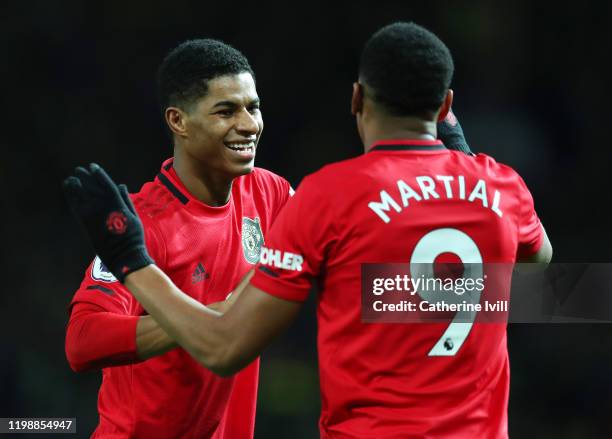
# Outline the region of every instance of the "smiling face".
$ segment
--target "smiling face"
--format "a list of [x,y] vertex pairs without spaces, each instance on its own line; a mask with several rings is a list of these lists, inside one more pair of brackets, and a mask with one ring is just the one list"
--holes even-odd
[[166,117],[171,128],[178,138],[176,144],[191,158],[199,162],[200,167],[219,175],[231,178],[250,173],[253,168],[257,145],[263,129],[263,124],[254,79],[250,73],[244,73],[220,76],[208,81],[208,90],[205,96],[199,99],[185,111],[174,108],[167,108]]

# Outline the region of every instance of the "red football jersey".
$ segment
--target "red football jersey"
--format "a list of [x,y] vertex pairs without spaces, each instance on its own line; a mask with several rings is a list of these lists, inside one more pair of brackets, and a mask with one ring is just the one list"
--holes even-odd
[[[148,251],[157,264],[181,290],[202,303],[207,304],[224,300],[246,273],[258,261],[265,234],[290,195],[290,185],[286,180],[266,170],[255,168],[252,173],[234,179],[230,200],[224,207],[211,207],[194,198],[176,176],[170,159],[164,163],[156,179],[144,185],[140,192],[131,196],[143,224]],[[135,364],[105,368],[98,400],[100,422],[92,437],[103,438],[192,438],[239,439],[253,437],[259,364],[258,360],[233,377],[221,378],[201,366],[184,349],[178,348],[163,355]],[[137,316],[147,314],[135,299],[96,258],[87,271],[84,279],[71,304],[82,302],[94,303],[113,313]]]
[[438,345],[450,323],[364,323],[361,319],[361,263],[407,263],[424,237],[438,249],[432,254],[453,253],[460,255],[477,248],[484,262],[515,262],[517,254],[526,255],[536,252],[542,244],[543,232],[530,194],[518,173],[483,154],[472,156],[446,149],[439,141],[400,140],[382,142],[360,157],[329,165],[304,179],[296,193],[277,218],[267,238],[258,269],[251,282],[256,287],[272,295],[289,300],[304,301],[315,278],[321,288],[318,298],[318,352],[322,407],[320,426],[322,438],[507,438],[507,408],[509,384],[509,370],[505,323],[474,324],[453,349]]

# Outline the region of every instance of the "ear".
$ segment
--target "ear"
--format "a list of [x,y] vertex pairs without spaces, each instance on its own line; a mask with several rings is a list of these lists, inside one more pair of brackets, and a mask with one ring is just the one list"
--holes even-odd
[[187,115],[184,111],[179,108],[175,107],[167,107],[164,114],[166,122],[171,131],[178,136],[185,137],[187,133],[186,123]]
[[358,82],[353,82],[353,89],[351,103],[351,112],[354,116],[361,112],[363,107],[363,89],[362,85]]
[[441,106],[440,109],[437,120],[439,122],[445,119],[447,115],[451,109],[452,104],[454,95],[453,89],[449,89],[448,88],[447,93]]

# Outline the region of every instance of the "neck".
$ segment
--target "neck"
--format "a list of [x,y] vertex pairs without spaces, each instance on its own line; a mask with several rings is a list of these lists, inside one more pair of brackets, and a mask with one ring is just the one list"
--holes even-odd
[[409,140],[437,140],[437,126],[436,122],[409,117],[398,117],[388,116],[372,120],[368,126],[364,126],[363,135],[364,151],[370,150],[373,144],[380,141],[396,139]]
[[229,178],[225,175],[219,175],[202,165],[202,163],[190,156],[180,148],[175,148],[173,166],[176,173],[183,184],[192,195],[200,201],[210,206],[216,207],[225,205],[229,200],[233,181],[233,177]]

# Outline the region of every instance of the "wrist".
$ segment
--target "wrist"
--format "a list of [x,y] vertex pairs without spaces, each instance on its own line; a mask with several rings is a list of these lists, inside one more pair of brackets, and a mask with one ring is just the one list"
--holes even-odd
[[147,266],[156,263],[149,255],[145,247],[143,246],[138,246],[115,258],[111,264],[107,266],[115,276],[121,283],[125,283],[125,278],[131,273]]

